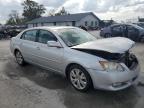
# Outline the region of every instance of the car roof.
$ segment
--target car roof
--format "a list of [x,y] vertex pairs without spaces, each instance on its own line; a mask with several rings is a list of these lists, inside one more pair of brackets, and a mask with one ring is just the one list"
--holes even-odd
[[55,30],[62,29],[72,28],[76,28],[78,27],[68,26],[48,26],[50,27],[46,26],[41,26],[43,27],[35,27],[27,29],[27,30],[40,29]]
[[143,29],[143,28],[135,24],[129,23],[121,23],[117,24],[114,24],[109,27],[119,26],[123,26],[121,25],[128,26],[132,26],[138,29]]
[[125,25],[129,25],[133,26],[135,24],[127,23],[117,23],[119,24],[114,24],[110,26],[114,26]]

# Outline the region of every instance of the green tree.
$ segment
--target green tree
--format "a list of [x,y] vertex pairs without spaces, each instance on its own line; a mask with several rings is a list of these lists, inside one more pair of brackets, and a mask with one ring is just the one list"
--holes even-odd
[[19,13],[15,10],[11,10],[13,11],[9,14],[9,18],[6,23],[8,25],[13,25],[22,24],[23,22],[23,18],[20,18]]
[[30,0],[25,0],[22,4],[22,5],[24,9],[23,10],[23,14],[22,14],[27,21],[29,21],[39,17],[41,17],[42,14],[45,13],[45,9],[46,10],[43,5],[37,3],[37,2]]

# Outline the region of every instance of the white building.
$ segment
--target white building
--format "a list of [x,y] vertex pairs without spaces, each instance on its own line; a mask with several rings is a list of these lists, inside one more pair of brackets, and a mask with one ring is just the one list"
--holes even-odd
[[87,12],[89,13],[83,13],[71,14],[67,15],[55,16],[41,17],[33,20],[27,23],[27,24],[29,28],[31,27],[46,26],[78,26],[76,27],[81,26],[83,26],[87,28],[90,27],[99,27],[100,25],[101,20],[93,13],[91,12]]

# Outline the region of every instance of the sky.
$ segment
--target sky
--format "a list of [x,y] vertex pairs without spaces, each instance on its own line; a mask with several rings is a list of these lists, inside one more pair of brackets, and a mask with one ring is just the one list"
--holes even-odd
[[[44,5],[46,7],[47,11],[45,15],[47,14],[49,10],[53,9],[57,9],[58,10],[62,8],[60,7],[65,7],[65,8],[69,13],[73,13],[90,12],[94,12],[100,19],[105,20],[113,19],[117,21],[125,21],[128,19],[136,19],[139,17],[144,17],[144,0],[32,0]],[[23,8],[21,5],[21,3],[25,0],[0,0],[0,23],[3,23],[3,25],[8,18],[9,13],[13,10],[16,10],[21,14],[23,10]]]

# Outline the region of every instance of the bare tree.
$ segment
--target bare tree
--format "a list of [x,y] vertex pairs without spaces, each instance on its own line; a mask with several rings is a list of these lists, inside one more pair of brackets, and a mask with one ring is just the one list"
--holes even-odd
[[52,9],[48,11],[48,16],[55,16],[55,14],[56,10],[54,9]]
[[13,25],[22,24],[23,23],[23,19],[19,17],[21,16],[19,14],[16,10],[12,10],[10,14],[9,13],[9,18],[6,23],[8,25]]
[[68,15],[69,13],[64,9],[66,8],[62,7],[61,10],[60,10],[56,13],[54,14],[57,15]]

